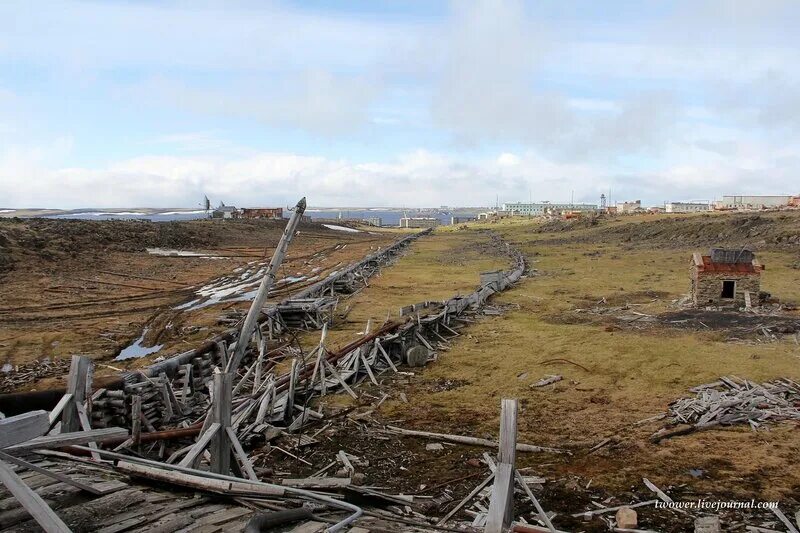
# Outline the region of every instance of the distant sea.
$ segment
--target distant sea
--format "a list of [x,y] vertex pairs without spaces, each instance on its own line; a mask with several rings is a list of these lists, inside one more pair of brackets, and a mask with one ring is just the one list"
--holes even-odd
[[[450,224],[450,217],[454,214],[458,216],[459,212],[446,210],[428,209],[399,210],[375,208],[351,209],[309,209],[304,213],[314,219],[355,219],[380,218],[383,226],[398,226],[400,218],[405,214],[410,217],[434,217],[439,219],[441,224]],[[189,211],[170,211],[150,213],[135,211],[122,211],[118,212],[85,210],[73,212],[45,215],[46,218],[61,219],[108,220],[147,220],[158,222],[200,219],[206,217],[206,212],[201,210]],[[461,212],[462,216],[471,212]]]

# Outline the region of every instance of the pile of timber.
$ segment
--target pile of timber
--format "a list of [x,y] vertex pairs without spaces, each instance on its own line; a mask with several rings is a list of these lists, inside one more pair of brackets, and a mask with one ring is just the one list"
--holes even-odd
[[0,370],[0,393],[13,391],[18,389],[25,385],[46,377],[61,376],[69,370],[70,358],[56,358],[52,360],[48,358],[44,358],[39,361],[33,361],[20,365],[4,364]]
[[669,414],[673,423],[690,424],[699,429],[722,425],[749,424],[754,430],[767,422],[776,422],[786,420],[800,420],[800,384],[788,378],[781,378],[760,384],[733,376],[725,376],[714,382],[693,388],[694,397],[676,400],[669,407]]

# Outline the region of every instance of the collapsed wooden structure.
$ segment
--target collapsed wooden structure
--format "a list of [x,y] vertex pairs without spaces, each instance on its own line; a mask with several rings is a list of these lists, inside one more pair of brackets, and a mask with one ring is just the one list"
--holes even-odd
[[[373,331],[370,324],[361,337],[338,351],[329,351],[325,344],[329,316],[340,294],[350,294],[368,285],[368,279],[401,253],[407,245],[429,231],[411,235],[349,267],[335,273],[274,306],[265,308],[265,299],[300,216],[305,204],[300,200],[240,331],[232,329],[193,349],[139,371],[124,373],[118,385],[92,389],[93,364],[87,357],[73,356],[66,394],[51,413],[42,412],[5,422],[20,427],[30,427],[31,434],[19,431],[29,442],[2,441],[3,453],[12,463],[20,460],[9,454],[70,445],[73,452],[89,454],[95,462],[116,461],[115,471],[196,489],[253,497],[279,497],[288,494],[343,510],[350,514],[326,530],[337,531],[360,516],[361,508],[298,488],[261,482],[244,448],[252,444],[267,441],[279,431],[296,432],[311,418],[321,416],[305,406],[312,397],[342,390],[355,397],[353,387],[367,379],[376,384],[376,375],[389,371],[396,372],[401,364],[423,365],[442,346],[446,345],[495,292],[502,291],[521,277],[526,267],[522,254],[505,246],[514,266],[510,272],[498,275],[468,296],[458,296],[442,302],[426,302],[401,311],[398,320],[388,320]],[[26,494],[19,481],[4,468],[2,478],[46,531],[68,531],[65,524],[56,522],[45,504]],[[306,355],[281,340],[280,335],[291,328],[322,329],[321,342]],[[277,373],[279,361],[286,361],[289,368]],[[170,444],[180,440],[190,443],[176,448]]]

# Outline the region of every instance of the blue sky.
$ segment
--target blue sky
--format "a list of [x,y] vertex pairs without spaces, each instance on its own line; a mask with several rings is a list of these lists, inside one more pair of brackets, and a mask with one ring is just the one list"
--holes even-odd
[[315,206],[388,206],[486,205],[519,199],[567,200],[595,201],[610,189],[615,200],[641,199],[647,204],[686,199],[710,199],[731,193],[799,193],[800,68],[800,4],[790,1],[703,0],[690,2],[524,2],[511,0],[304,2],[129,1],[75,2],[1,2],[0,6],[0,207],[192,207],[205,195],[236,205],[282,205],[306,194]]

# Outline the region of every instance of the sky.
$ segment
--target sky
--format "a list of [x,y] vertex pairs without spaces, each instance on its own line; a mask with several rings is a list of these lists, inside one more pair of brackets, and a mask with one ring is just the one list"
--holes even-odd
[[800,2],[789,0],[602,1],[431,0],[285,1],[9,1],[0,2],[0,208],[197,207],[204,196],[236,206],[286,206],[306,195],[311,206],[485,206],[514,201],[598,201],[603,192],[614,201],[641,200],[649,206],[677,200],[712,200],[726,194],[800,194]]

